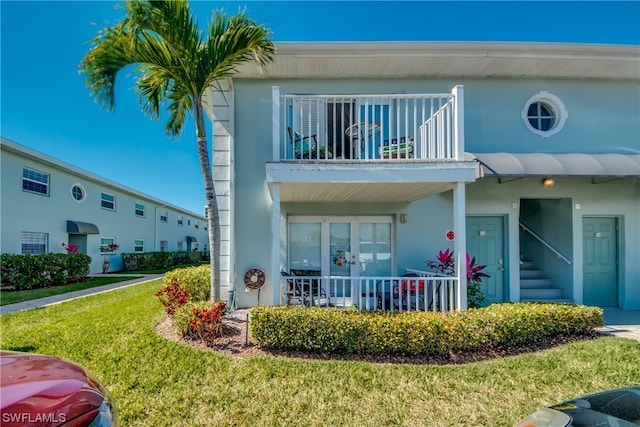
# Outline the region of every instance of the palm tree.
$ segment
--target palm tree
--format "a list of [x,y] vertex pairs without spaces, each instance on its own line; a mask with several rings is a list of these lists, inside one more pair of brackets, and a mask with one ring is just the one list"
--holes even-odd
[[169,138],[181,135],[187,115],[192,114],[195,119],[198,153],[203,176],[208,217],[211,276],[211,296],[214,301],[220,300],[220,229],[218,208],[207,144],[203,98],[208,90],[221,90],[221,81],[232,76],[241,63],[253,61],[261,68],[273,60],[275,47],[269,39],[271,32],[262,25],[257,25],[242,12],[230,18],[223,12],[214,12],[207,33],[201,32],[187,2],[183,0],[159,1],[126,1],[122,4],[126,14],[121,21],[100,31],[92,42],[92,46],[80,63],[80,72],[86,75],[87,86],[98,103],[110,112],[115,106],[114,88],[116,76],[124,67],[135,65],[136,82],[135,87],[143,112],[153,119],[159,119],[161,106],[167,103],[168,119],[164,129]]

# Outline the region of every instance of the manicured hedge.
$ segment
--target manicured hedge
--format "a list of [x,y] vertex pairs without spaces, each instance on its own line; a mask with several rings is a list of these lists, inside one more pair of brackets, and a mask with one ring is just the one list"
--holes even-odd
[[548,304],[517,303],[513,304],[498,304],[487,307],[448,314],[428,312],[399,312],[363,311],[313,307],[277,306],[261,306],[253,308],[250,313],[250,325],[252,337],[264,348],[318,352],[369,354],[393,354],[433,356],[444,356],[457,353],[505,348],[536,343],[551,337],[590,334],[603,323],[602,310],[594,307]]
[[122,257],[123,267],[125,271],[147,270],[153,270],[169,268],[174,266],[195,263],[205,259],[206,254],[195,251],[184,252],[186,251],[170,252],[165,252],[157,251],[155,252],[129,253],[122,253]]
[[26,290],[68,284],[79,280],[88,275],[91,259],[88,255],[71,253],[48,253],[38,255],[2,254],[0,260],[0,281],[3,287],[11,287],[15,290]]
[[187,291],[187,297],[189,302],[209,301],[211,293],[211,272],[209,264],[199,266],[174,269],[166,273],[163,280],[164,287],[171,286],[173,282],[177,282],[180,288]]

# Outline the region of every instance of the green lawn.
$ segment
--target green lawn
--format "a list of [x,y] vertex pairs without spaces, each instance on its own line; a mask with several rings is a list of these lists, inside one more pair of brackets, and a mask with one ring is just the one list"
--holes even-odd
[[0,291],[0,305],[7,305],[46,297],[96,287],[143,277],[143,276],[130,275],[128,276],[114,276],[94,277],[85,282],[76,283],[65,285],[30,290],[16,291]]
[[1,316],[2,348],[57,355],[77,361],[91,370],[112,392],[123,426],[270,426],[295,425],[316,426],[337,425],[360,426],[508,426],[537,408],[594,391],[640,383],[640,342],[620,338],[606,337],[566,345],[537,353],[454,366],[377,364],[349,361],[300,360],[265,357],[237,359],[180,345],[166,340],[155,333],[153,326],[164,314],[154,294],[162,286],[159,280],[40,309]]

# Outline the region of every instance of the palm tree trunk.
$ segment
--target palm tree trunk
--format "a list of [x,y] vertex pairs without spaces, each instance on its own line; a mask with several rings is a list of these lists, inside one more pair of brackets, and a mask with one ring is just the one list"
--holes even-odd
[[196,123],[198,153],[203,176],[207,209],[208,229],[211,275],[211,297],[212,301],[221,301],[220,282],[220,230],[219,213],[211,166],[208,151],[204,117],[201,99],[196,99],[194,108]]

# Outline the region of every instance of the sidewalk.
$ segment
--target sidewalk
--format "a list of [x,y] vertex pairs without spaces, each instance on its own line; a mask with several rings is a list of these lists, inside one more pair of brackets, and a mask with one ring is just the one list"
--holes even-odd
[[640,310],[625,311],[615,308],[604,308],[603,311],[604,323],[605,327],[599,328],[599,332],[602,334],[634,339],[640,341]]
[[164,274],[137,274],[134,276],[143,276],[136,279],[129,280],[91,288],[80,290],[58,295],[51,296],[39,299],[31,300],[18,303],[0,306],[0,315],[47,306],[65,301],[110,291],[116,289],[143,283],[164,277]]

